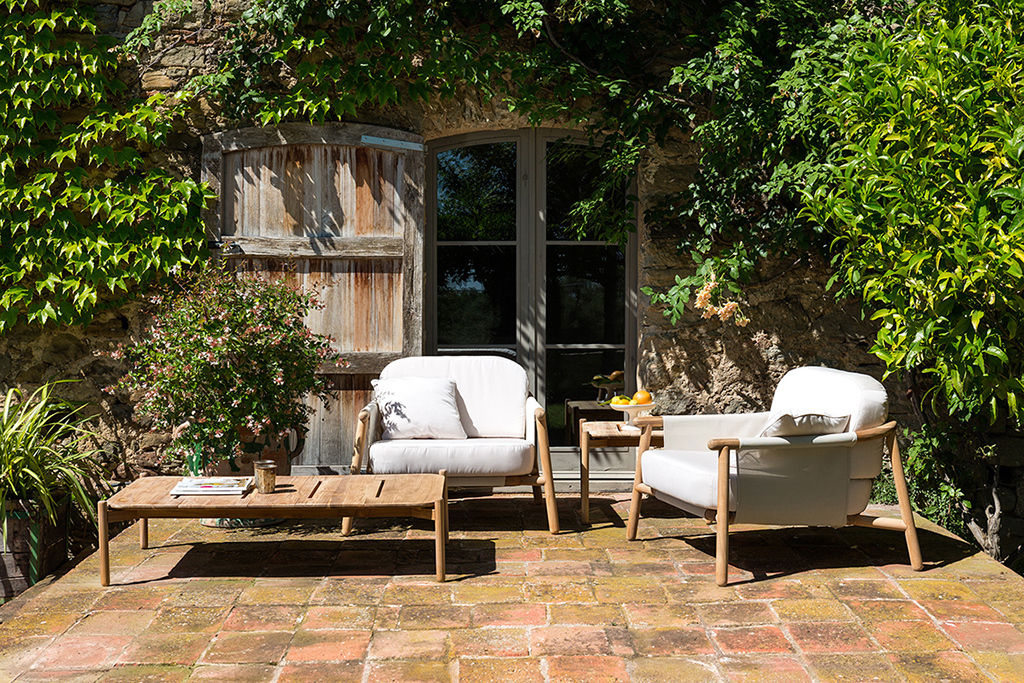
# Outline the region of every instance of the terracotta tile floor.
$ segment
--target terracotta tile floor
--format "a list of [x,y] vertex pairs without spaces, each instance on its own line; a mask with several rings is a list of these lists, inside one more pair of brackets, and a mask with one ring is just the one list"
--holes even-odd
[[97,680],[366,681],[701,680],[1024,680],[1024,580],[930,524],[920,531],[927,571],[909,571],[901,534],[873,529],[739,528],[733,537],[733,584],[723,589],[713,584],[713,540],[705,523],[654,503],[646,503],[638,542],[625,541],[625,495],[597,496],[591,529],[580,528],[575,498],[566,494],[560,503],[563,534],[546,534],[543,507],[525,496],[453,503],[448,583],[434,583],[431,530],[425,522],[364,523],[353,537],[341,539],[334,524],[291,524],[256,530],[216,530],[185,521],[161,520],[151,523],[151,550],[139,550],[134,527],[112,540],[112,587],[98,585],[98,557],[91,556],[58,579],[42,584],[0,610],[0,680]]

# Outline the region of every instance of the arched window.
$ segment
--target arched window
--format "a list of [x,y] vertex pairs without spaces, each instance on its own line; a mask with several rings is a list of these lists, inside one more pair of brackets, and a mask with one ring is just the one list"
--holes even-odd
[[633,238],[624,248],[595,239],[578,240],[569,229],[569,211],[577,200],[589,196],[601,172],[599,155],[580,136],[561,130],[524,129],[455,136],[428,142],[426,210],[428,226],[425,244],[427,272],[424,336],[426,353],[496,353],[513,358],[528,370],[533,392],[546,407],[553,445],[572,445],[575,441],[566,425],[567,404],[596,399],[596,390],[588,384],[595,375],[624,370],[627,391],[634,389],[636,354],[636,252]]

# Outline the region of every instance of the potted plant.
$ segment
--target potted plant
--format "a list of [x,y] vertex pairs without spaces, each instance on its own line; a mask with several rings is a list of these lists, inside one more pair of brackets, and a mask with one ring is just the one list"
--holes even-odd
[[[151,418],[153,430],[171,430],[172,440],[167,453],[192,475],[249,471],[253,459],[277,458],[280,473],[288,473],[289,458],[299,453],[311,410],[305,399],[313,393],[325,401],[329,399],[327,382],[317,371],[323,362],[340,360],[328,337],[311,333],[304,319],[318,304],[316,297],[283,278],[270,279],[228,271],[224,266],[208,265],[176,282],[151,300],[156,309],[144,336],[112,354],[128,361],[129,371],[112,389],[126,391],[137,397],[136,412]],[[289,437],[298,437],[299,445],[289,451],[286,446]]]
[[3,599],[9,599],[49,573],[67,559],[67,519],[69,503],[75,504],[90,518],[94,517],[93,504],[85,483],[97,472],[94,449],[86,448],[86,440],[94,435],[84,427],[88,419],[81,415],[82,406],[75,407],[57,398],[54,392],[55,382],[41,386],[27,397],[17,388],[7,389],[0,411],[0,520],[2,524],[3,562],[6,574],[3,584]]

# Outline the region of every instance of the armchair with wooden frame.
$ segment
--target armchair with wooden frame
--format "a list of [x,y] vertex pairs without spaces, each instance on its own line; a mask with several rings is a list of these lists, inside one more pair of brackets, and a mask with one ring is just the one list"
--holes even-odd
[[[454,381],[459,417],[468,439],[381,439],[381,412],[374,399],[359,414],[350,473],[357,474],[364,470],[380,474],[397,473],[427,473],[445,470],[451,487],[486,487],[530,485],[536,500],[544,499],[550,533],[557,534],[559,530],[545,411],[536,399],[528,393],[526,371],[515,362],[498,356],[424,356],[402,358],[388,364],[379,375],[381,380],[400,378],[445,378]],[[351,533],[352,519],[343,520],[343,534]]]
[[[923,564],[897,440],[897,424],[887,419],[887,396],[880,382],[867,375],[819,367],[803,367],[788,372],[777,386],[770,412],[742,414],[640,417],[635,421],[642,427],[626,538],[636,540],[642,496],[648,495],[702,517],[716,527],[716,583],[725,586],[728,580],[730,522],[779,525],[833,526],[856,525],[903,531],[912,568],[921,571]],[[873,479],[880,474],[885,449],[889,452],[901,519],[865,515]],[[664,449],[649,450],[654,428],[664,428]]]

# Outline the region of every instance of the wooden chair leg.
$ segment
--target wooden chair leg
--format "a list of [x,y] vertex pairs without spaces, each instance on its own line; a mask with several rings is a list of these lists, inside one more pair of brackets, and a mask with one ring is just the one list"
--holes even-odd
[[140,549],[149,549],[148,530],[148,519],[144,517],[139,519],[139,535]]
[[532,490],[533,498],[535,502],[539,502],[543,501],[543,485],[536,485],[532,486]]
[[905,535],[911,567],[916,571],[921,571],[923,567],[923,561],[920,549],[915,522],[897,439],[897,431],[895,427],[891,432],[888,440],[892,466],[893,477],[899,503],[901,517],[905,527]]
[[107,507],[107,502],[104,500],[100,500],[97,505],[99,557],[100,555],[100,584],[105,587],[110,585],[109,544],[109,527]]
[[729,541],[728,537],[729,521],[729,477],[730,451],[729,447],[724,447],[719,451],[718,466],[718,489],[716,517],[716,560],[715,565],[716,583],[720,586],[726,586],[728,581]]
[[637,448],[632,497],[627,526],[627,540],[632,541],[636,539],[642,499],[642,492],[640,488],[642,481],[642,457],[645,451],[649,449],[653,434],[653,426],[645,426],[642,431],[640,441]]
[[634,484],[627,526],[627,540],[632,541],[636,540],[642,500],[642,493],[638,490]]
[[[369,428],[370,412],[364,409],[359,412],[350,468],[350,474],[357,475],[361,473],[362,467],[362,462],[366,443],[369,433]],[[342,535],[347,536],[351,534],[353,526],[353,518],[345,516],[342,520]]]
[[560,532],[556,498],[555,497],[553,475],[551,463],[548,432],[547,433],[546,416],[539,410],[535,417],[537,430],[537,446],[543,482],[549,529],[550,533],[556,534]]

